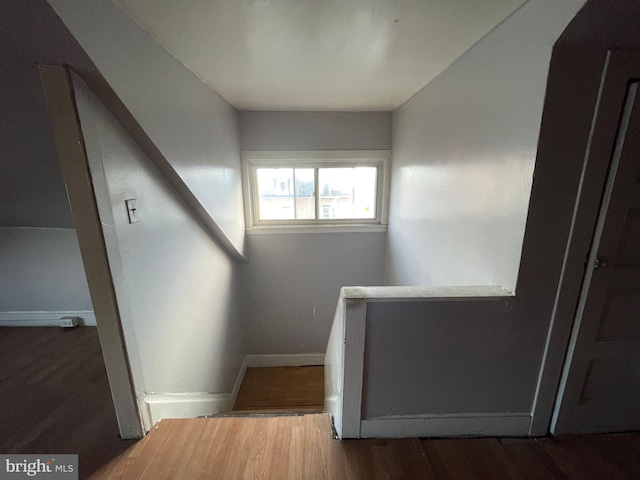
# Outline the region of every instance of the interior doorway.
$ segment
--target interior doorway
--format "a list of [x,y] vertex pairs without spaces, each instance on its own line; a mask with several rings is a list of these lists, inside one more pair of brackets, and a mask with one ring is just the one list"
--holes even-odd
[[61,65],[40,66],[40,74],[51,118],[55,142],[73,216],[96,319],[103,357],[121,437],[125,439],[140,438],[145,434],[144,413],[139,407],[138,396],[144,389],[136,360],[135,341],[129,327],[121,322],[121,306],[116,296],[117,286],[115,282],[118,262],[113,257],[118,252],[108,251],[106,238],[109,234],[109,225],[113,224],[98,207],[97,195],[104,192],[106,187],[94,170],[90,170],[87,150],[96,149],[97,143],[95,138],[85,138],[86,133],[81,130],[81,115],[89,115],[89,108],[77,101],[83,98],[75,94],[82,88],[82,81],[67,68]]
[[628,84],[609,168],[608,176],[589,255],[557,401],[552,421],[551,431],[556,434],[609,432],[640,429],[640,371],[637,367],[640,359],[640,99],[638,92],[639,82],[635,81]]

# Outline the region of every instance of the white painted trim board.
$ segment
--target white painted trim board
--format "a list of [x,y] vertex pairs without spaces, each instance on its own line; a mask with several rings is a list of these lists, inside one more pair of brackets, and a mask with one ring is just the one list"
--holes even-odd
[[183,393],[154,393],[145,395],[143,403],[152,425],[165,418],[192,418],[200,416],[212,415],[232,409],[238,395],[247,368],[291,366],[324,365],[325,353],[315,353],[311,354],[275,354],[255,355],[251,354],[245,355],[237,375],[232,392],[226,393],[193,392]]
[[76,317],[81,318],[80,325],[85,326],[97,326],[95,315],[93,311],[52,311],[48,312],[42,311],[18,311],[16,312],[0,312],[0,327],[30,327],[53,326],[60,326],[60,319],[63,317]]
[[249,354],[245,357],[247,365],[245,366],[254,368],[267,367],[305,366],[320,366],[324,365],[325,353],[311,353],[309,354]]
[[360,438],[405,438],[428,437],[475,437],[504,436],[523,437],[528,436],[531,423],[531,415],[527,413],[500,413],[492,414],[471,413],[467,414],[435,415],[403,416],[394,416],[362,419],[360,429]]
[[247,368],[247,359],[245,355],[237,375],[232,392],[226,393],[193,392],[185,393],[155,393],[145,395],[143,402],[152,425],[166,418],[191,418],[212,415],[231,410],[235,402]]

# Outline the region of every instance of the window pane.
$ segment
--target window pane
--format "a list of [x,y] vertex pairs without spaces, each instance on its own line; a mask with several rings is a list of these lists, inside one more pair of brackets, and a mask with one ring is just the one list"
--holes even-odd
[[320,219],[347,219],[351,218],[366,219],[375,219],[376,213],[377,167],[357,167],[353,168],[319,168],[319,202],[320,210],[319,215]]
[[258,168],[256,172],[257,180],[259,211],[259,220],[277,220],[294,219],[294,193],[293,168]]
[[296,219],[315,219],[315,203],[314,194],[315,190],[314,181],[314,168],[295,168],[295,175],[296,201]]

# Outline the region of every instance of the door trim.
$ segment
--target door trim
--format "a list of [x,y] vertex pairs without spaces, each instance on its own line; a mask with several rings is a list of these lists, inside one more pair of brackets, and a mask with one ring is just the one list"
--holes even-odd
[[83,136],[80,125],[69,71],[63,65],[40,65],[39,70],[50,115],[54,139],[75,225],[95,314],[106,369],[121,436],[123,439],[140,438],[145,432],[136,391],[144,391],[140,376],[133,377],[124,335],[100,218]]
[[533,405],[530,435],[535,436],[548,434],[562,375],[585,274],[585,259],[590,250],[606,183],[611,157],[616,140],[629,80],[640,77],[640,51],[610,50],[607,54],[601,77],[601,81],[584,158],[578,193],[576,198],[569,237],[567,242],[560,280],[557,291]]
[[612,156],[594,233],[577,307],[559,386],[551,422],[550,431],[555,434],[558,418],[563,408],[563,401],[568,391],[568,378],[573,360],[579,333],[581,328],[584,311],[588,296],[602,236],[607,216],[621,155],[637,93],[638,83],[630,84],[625,97],[621,121],[618,129],[614,151]]

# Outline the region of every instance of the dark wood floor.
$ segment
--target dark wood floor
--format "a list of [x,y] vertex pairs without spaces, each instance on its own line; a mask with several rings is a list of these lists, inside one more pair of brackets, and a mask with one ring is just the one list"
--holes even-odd
[[81,478],[86,478],[101,465],[112,459],[132,445],[132,441],[124,442],[118,436],[118,428],[97,333],[96,327],[79,327],[67,330],[55,327],[31,328],[12,328],[2,327],[0,331],[0,453],[30,453],[37,454],[62,453],[79,454],[79,465]]
[[324,397],[324,366],[305,366],[303,367],[285,367],[251,368],[247,369],[236,401],[233,410],[260,413],[272,412],[276,413],[293,412],[319,413],[323,411]]
[[570,479],[640,479],[640,433],[536,439],[412,439],[337,441],[330,437],[330,418],[325,414],[252,418],[218,418],[167,420],[160,421],[142,441],[120,441],[95,328],[84,327],[66,331],[55,328],[0,328],[0,453],[79,453],[81,478],[162,479],[230,479],[234,478],[315,479],[511,479],[515,480]]

